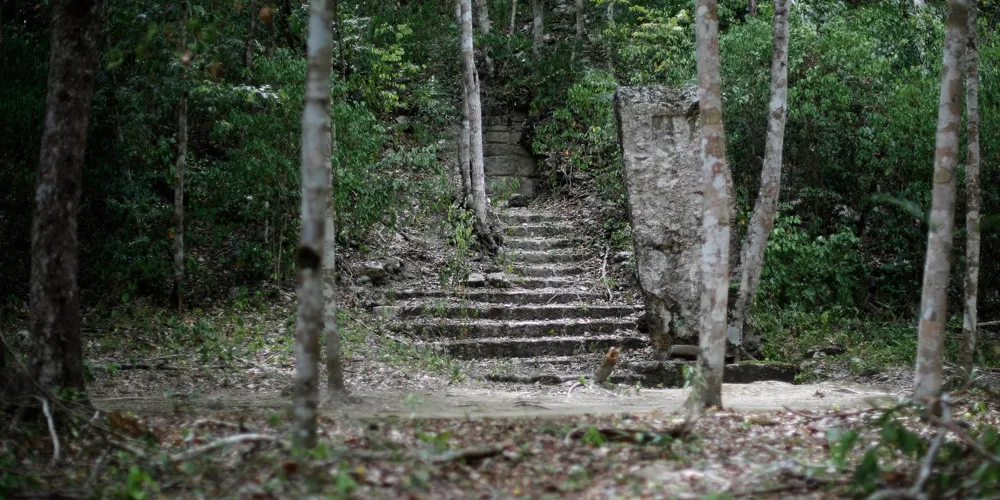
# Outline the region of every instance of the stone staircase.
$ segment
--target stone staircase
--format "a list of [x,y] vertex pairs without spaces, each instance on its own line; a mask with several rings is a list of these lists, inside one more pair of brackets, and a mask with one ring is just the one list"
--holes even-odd
[[660,360],[649,346],[648,337],[637,331],[637,322],[643,310],[642,303],[620,293],[610,293],[601,278],[603,259],[582,247],[571,215],[547,207],[510,208],[501,215],[506,227],[505,246],[501,253],[505,266],[470,275],[465,288],[459,292],[441,289],[401,290],[395,292],[391,303],[376,307],[376,314],[384,320],[389,331],[410,338],[416,345],[436,350],[455,358],[468,376],[503,383],[539,383],[554,384],[591,376],[610,346],[617,347],[621,353],[618,366],[610,379],[612,383],[641,383],[646,386],[680,386],[683,382],[683,359]]

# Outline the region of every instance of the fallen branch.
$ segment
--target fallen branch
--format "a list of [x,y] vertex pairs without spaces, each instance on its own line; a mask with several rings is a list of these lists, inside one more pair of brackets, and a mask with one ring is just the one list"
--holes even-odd
[[53,452],[52,463],[54,464],[58,462],[60,458],[60,443],[48,401],[44,398],[39,396],[35,397],[40,400],[42,404],[42,410],[47,420],[48,428],[53,444],[54,451]]
[[264,442],[277,443],[286,448],[287,444],[279,438],[275,436],[263,434],[237,434],[239,435],[230,436],[174,455],[170,457],[170,461],[175,463],[191,459],[199,455],[211,452],[218,449],[233,445],[251,442]]
[[215,419],[205,418],[196,420],[187,426],[192,429],[206,425],[214,425],[238,430],[242,432],[247,431],[252,431],[252,429],[245,426],[242,423],[238,424]]
[[607,290],[609,298],[608,300],[611,301],[613,300],[612,292],[606,278],[607,259],[610,247],[606,247],[603,258],[603,263],[601,269],[601,281],[605,286]]

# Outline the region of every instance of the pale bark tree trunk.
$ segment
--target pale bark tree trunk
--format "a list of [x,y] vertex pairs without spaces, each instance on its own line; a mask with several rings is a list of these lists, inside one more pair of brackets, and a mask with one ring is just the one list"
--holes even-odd
[[[174,176],[174,221],[173,262],[174,284],[173,295],[178,315],[183,311],[184,281],[184,189],[188,134],[187,126],[188,104],[188,98],[186,88],[183,88],[178,105],[178,124],[177,153]],[[181,58],[185,58],[186,42],[186,20],[181,22],[180,37]],[[185,70],[181,65],[181,85],[184,87]]]
[[258,14],[255,0],[250,0],[248,7],[248,16],[247,33],[245,41],[245,67],[248,73],[252,72],[253,60],[253,37],[255,24]]
[[465,86],[468,103],[470,123],[470,148],[472,200],[473,208],[476,218],[476,230],[480,239],[490,252],[495,251],[496,245],[487,216],[487,202],[485,188],[481,106],[479,84],[473,53],[472,18],[470,0],[460,0],[461,8],[461,27],[462,31],[461,46],[461,56],[463,61]]
[[914,397],[920,398],[937,396],[941,387],[945,325],[947,321],[947,294],[950,275],[956,187],[957,161],[959,154],[959,132],[962,116],[961,108],[963,77],[963,62],[968,30],[967,24],[969,0],[949,0],[941,86],[938,113],[931,211],[929,219],[929,231],[921,301]]
[[533,15],[532,34],[533,39],[532,44],[532,55],[535,63],[539,62],[541,47],[544,42],[544,0],[532,0],[532,11]]
[[769,115],[761,184],[749,227],[749,233],[742,249],[739,293],[730,313],[731,322],[729,337],[737,346],[742,344],[746,311],[753,302],[761,274],[768,239],[773,226],[778,204],[780,189],[788,87],[787,78],[787,69],[789,26],[788,0],[774,0],[775,11],[772,28],[772,58]]
[[[608,29],[613,29],[616,25],[614,17],[615,7],[615,0],[608,0],[605,15]],[[605,41],[606,46],[607,68],[609,72],[614,72],[614,64],[615,50],[611,43]]]
[[336,255],[336,240],[335,209],[331,198],[326,216],[323,265],[324,327],[326,340],[327,388],[328,396],[332,398],[339,393],[344,394],[347,390],[342,370],[341,345],[337,315]]
[[749,12],[750,16],[755,17],[757,16],[757,0],[749,0]]
[[697,402],[706,407],[722,405],[721,391],[726,341],[730,240],[730,210],[725,138],[723,124],[719,54],[717,0],[696,0],[696,27],[699,105],[702,124],[702,148],[704,195],[702,262],[701,266],[703,283],[700,308],[699,384],[694,393]]
[[513,35],[516,30],[517,8],[518,4],[517,0],[512,0],[511,5],[510,26],[509,30],[508,35]]
[[481,34],[489,34],[491,30],[491,23],[489,16],[487,0],[475,0],[475,10],[477,26]]
[[963,333],[958,362],[959,368],[967,375],[971,373],[974,363],[978,331],[977,304],[980,262],[980,207],[981,203],[980,182],[980,161],[979,128],[980,124],[978,95],[979,91],[979,66],[978,43],[976,28],[978,6],[974,4],[969,8],[968,25],[968,42],[966,50],[966,99],[967,133],[966,186],[967,205],[966,224],[967,231],[965,287],[965,308],[963,324]]
[[330,203],[330,113],[330,79],[332,67],[332,15],[327,0],[311,0],[307,49],[308,62],[302,127],[301,154],[301,199],[302,221],[299,246],[296,257],[299,299],[295,349],[297,363],[294,390],[294,415],[293,440],[296,446],[310,448],[316,445],[316,410],[318,403],[318,387],[319,337],[323,330],[324,312],[322,265],[327,208]]
[[29,317],[31,332],[29,367],[31,377],[44,390],[57,391],[62,388],[84,389],[77,276],[78,229],[77,224],[87,132],[95,76],[98,66],[98,0],[64,0],[53,3],[46,105],[32,226]]
[[[459,133],[459,172],[462,180],[461,205],[469,208],[472,196],[471,171],[471,153],[470,124],[469,93],[467,89],[467,84],[463,71],[462,88],[462,118],[461,127]],[[462,0],[455,0],[456,16],[456,20],[461,27]]]
[[585,13],[584,0],[575,0],[575,22],[576,20],[575,29],[575,40],[578,45],[581,43],[585,35]]

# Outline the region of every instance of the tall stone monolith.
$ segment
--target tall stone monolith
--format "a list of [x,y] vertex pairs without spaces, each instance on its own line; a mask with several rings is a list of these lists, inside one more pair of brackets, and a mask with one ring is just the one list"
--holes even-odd
[[614,105],[622,154],[638,277],[646,309],[646,320],[654,348],[667,353],[674,344],[697,344],[700,295],[700,259],[702,203],[702,179],[697,95],[695,89],[674,89],[662,87],[620,87],[615,94]]

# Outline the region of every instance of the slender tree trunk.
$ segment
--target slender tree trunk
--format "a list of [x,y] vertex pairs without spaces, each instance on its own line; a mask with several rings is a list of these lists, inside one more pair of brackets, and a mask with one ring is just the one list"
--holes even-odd
[[575,0],[575,41],[577,45],[581,44],[585,35],[585,5],[584,0]]
[[[324,332],[326,339],[327,387],[328,397],[332,398],[337,394],[347,393],[342,367],[341,346],[337,316],[336,250],[336,230],[335,219],[336,209],[334,205],[332,196],[328,196],[324,238],[323,277],[324,313]],[[332,160],[337,157],[336,124],[331,115],[330,126],[330,136],[327,166],[328,170],[327,186],[330,186],[336,177]]]
[[300,41],[291,33],[291,19],[293,15],[293,12],[290,0],[282,0],[280,6],[282,21],[281,31],[289,48],[294,50],[300,47]]
[[513,35],[516,30],[517,8],[518,4],[517,0],[512,0],[511,4],[510,27],[507,35]]
[[327,0],[311,0],[310,5],[310,19],[307,46],[308,64],[302,127],[301,155],[302,201],[302,223],[296,259],[299,291],[298,317],[296,328],[296,375],[294,389],[294,416],[293,439],[296,446],[310,448],[316,445],[316,410],[318,402],[318,386],[319,338],[323,330],[324,310],[322,265],[327,209],[330,203],[330,94],[330,79],[332,67],[332,15]]
[[967,139],[966,180],[967,211],[966,218],[967,241],[966,245],[965,308],[963,324],[963,333],[958,362],[959,368],[967,375],[971,373],[973,367],[978,334],[977,306],[980,260],[980,207],[981,203],[980,182],[980,164],[979,129],[980,123],[978,98],[979,88],[979,62],[976,24],[978,16],[978,7],[975,3],[969,8],[968,25],[968,42],[966,50],[966,90]]
[[[462,84],[462,118],[461,127],[459,133],[459,170],[462,182],[462,190],[461,194],[462,206],[469,207],[472,199],[471,168],[470,110],[469,105],[469,94],[466,80],[463,75]],[[462,7],[462,0],[455,0],[456,14],[456,19],[460,26],[462,21],[461,17]]]
[[952,240],[956,186],[957,162],[959,155],[959,131],[962,115],[963,58],[967,41],[967,24],[969,0],[949,0],[937,127],[931,213],[921,301],[914,397],[920,398],[937,396],[941,387],[945,325],[947,321],[947,294],[950,276]]
[[465,86],[468,102],[470,125],[469,137],[470,141],[471,181],[473,210],[476,217],[476,230],[481,240],[489,251],[493,252],[496,248],[487,215],[487,201],[485,189],[481,106],[478,77],[473,56],[473,46],[471,0],[460,0],[461,8],[461,56],[463,61]]
[[477,26],[481,34],[489,34],[491,30],[491,22],[489,16],[487,0],[474,0]]
[[[608,0],[605,13],[606,23],[609,30],[613,30],[616,25],[614,17],[615,7],[615,0]],[[614,66],[615,50],[612,44],[606,40],[604,45],[606,45],[607,69],[610,72],[614,73]]]
[[250,0],[248,7],[248,16],[247,33],[245,41],[245,67],[247,72],[251,74],[253,67],[253,55],[254,29],[258,13],[255,0]]
[[749,12],[750,16],[755,17],[757,16],[757,0],[749,0]]
[[700,387],[696,387],[694,395],[702,406],[722,406],[721,391],[726,341],[730,240],[730,228],[729,179],[723,123],[719,58],[717,2],[713,0],[696,0],[696,26],[699,106],[702,124],[702,147],[704,199],[702,261],[702,280],[700,344],[698,360]]
[[772,53],[771,84],[768,127],[761,184],[749,228],[749,233],[742,249],[740,285],[737,299],[730,312],[731,324],[730,338],[737,344],[742,344],[746,311],[754,300],[762,269],[767,243],[776,215],[780,191],[783,145],[788,90],[787,71],[789,24],[788,0],[774,0],[775,10],[772,29]]
[[532,34],[533,38],[532,47],[532,51],[533,61],[537,64],[540,58],[541,47],[544,42],[544,0],[532,0],[532,11],[533,15]]
[[339,57],[339,71],[341,79],[345,81],[347,80],[349,73],[346,61],[343,33],[343,28],[340,16],[339,0],[333,0],[333,12],[337,41]]
[[38,170],[32,227],[29,317],[31,332],[29,364],[30,375],[42,389],[55,391],[64,388],[84,389],[77,276],[77,225],[87,132],[95,75],[98,64],[98,0],[65,0],[53,3],[46,109]]
[[[188,136],[187,130],[188,98],[186,88],[181,93],[178,105],[178,124],[177,153],[174,176],[174,221],[173,262],[174,284],[173,294],[178,314],[183,311],[184,282],[184,186]],[[183,54],[186,49],[186,14],[185,19],[181,24],[180,35],[180,49]],[[181,75],[182,87],[185,75],[184,66],[182,64]],[[184,8],[187,12],[187,3]]]

